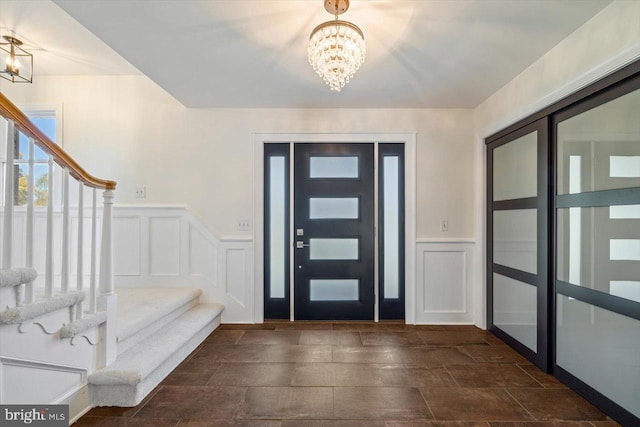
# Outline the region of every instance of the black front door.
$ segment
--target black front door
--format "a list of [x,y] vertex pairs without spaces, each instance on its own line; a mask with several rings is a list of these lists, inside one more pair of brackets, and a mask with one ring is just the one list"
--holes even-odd
[[296,144],[294,154],[295,165],[294,194],[294,225],[295,319],[300,320],[374,320],[374,144]]

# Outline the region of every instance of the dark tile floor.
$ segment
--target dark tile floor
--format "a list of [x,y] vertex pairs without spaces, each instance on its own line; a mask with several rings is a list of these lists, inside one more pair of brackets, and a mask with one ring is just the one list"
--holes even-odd
[[95,408],[77,422],[76,426],[159,427],[262,426],[267,427],[436,427],[516,427],[611,427],[619,425],[552,377],[543,373],[491,334],[471,326],[409,326],[398,323],[302,323],[268,322],[262,325],[224,325],[214,332],[136,408]]

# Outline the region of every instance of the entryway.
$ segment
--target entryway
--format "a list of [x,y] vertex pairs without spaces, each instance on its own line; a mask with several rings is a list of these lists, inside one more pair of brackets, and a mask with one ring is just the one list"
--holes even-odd
[[264,143],[264,317],[268,319],[323,320],[352,320],[405,319],[405,194],[404,143],[378,143],[374,141],[353,143]]

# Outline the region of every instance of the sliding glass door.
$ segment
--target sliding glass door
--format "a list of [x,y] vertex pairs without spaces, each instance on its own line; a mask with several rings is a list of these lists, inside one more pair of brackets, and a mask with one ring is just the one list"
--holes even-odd
[[547,268],[548,202],[547,179],[548,144],[547,120],[540,120],[493,141],[488,145],[488,209],[487,213],[488,235],[487,269],[489,329],[543,369],[547,369],[548,351]]
[[624,425],[640,425],[640,65],[638,61],[501,131],[487,139],[487,319],[490,330],[530,360],[549,372]]
[[[556,159],[556,183],[555,210],[556,224],[555,247],[556,254],[555,275],[555,373],[563,380],[589,394],[596,404],[611,407],[618,419],[636,423],[640,414],[640,90],[640,79],[635,79],[577,104],[554,116]],[[609,401],[615,402],[618,406],[608,405]]]

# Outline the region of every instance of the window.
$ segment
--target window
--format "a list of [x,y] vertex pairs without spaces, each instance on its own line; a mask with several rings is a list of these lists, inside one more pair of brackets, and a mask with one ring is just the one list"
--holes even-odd
[[[14,142],[14,206],[27,206],[29,175],[33,172],[34,195],[33,193],[34,207],[46,207],[49,195],[48,182],[48,162],[49,156],[35,144],[31,147],[29,138],[19,131],[19,137]],[[35,125],[53,141],[59,144],[61,139],[60,108],[48,108],[26,109],[25,113]],[[6,175],[7,131],[7,122],[3,119],[0,128],[0,159],[2,171],[2,183],[0,192],[4,192]],[[54,204],[58,205],[60,192],[55,190],[60,188],[59,168],[54,167]],[[30,166],[30,159],[33,160],[33,170]],[[4,204],[4,194],[1,200]]]

